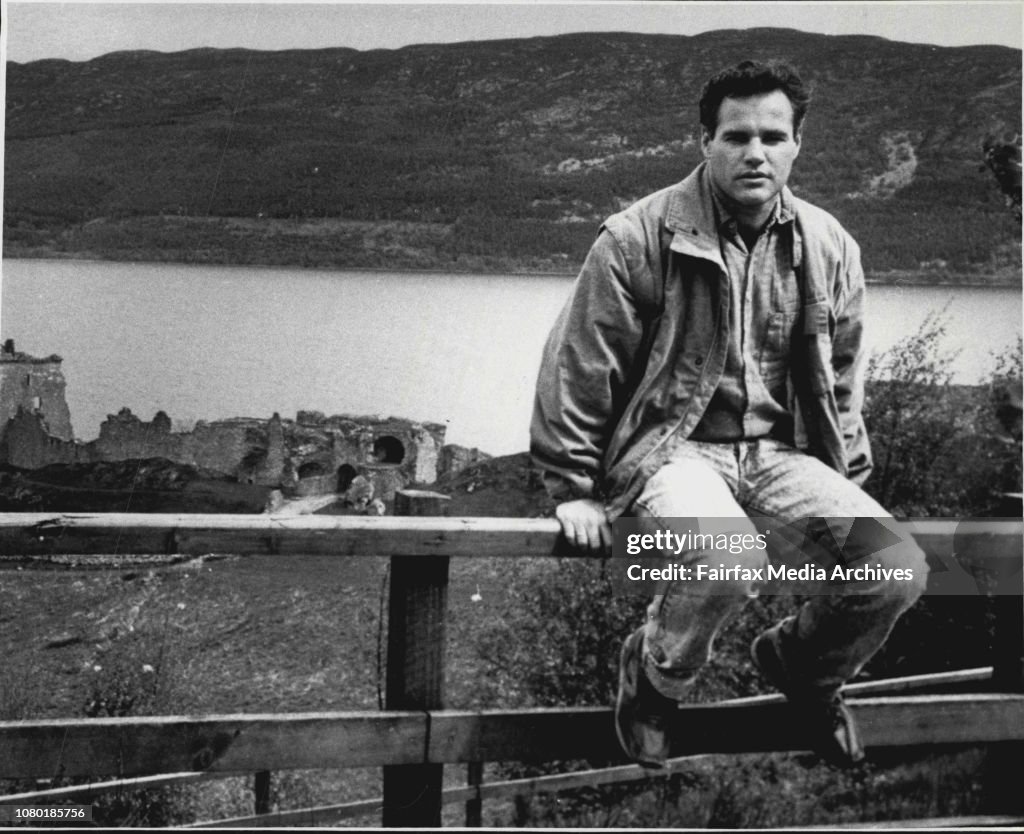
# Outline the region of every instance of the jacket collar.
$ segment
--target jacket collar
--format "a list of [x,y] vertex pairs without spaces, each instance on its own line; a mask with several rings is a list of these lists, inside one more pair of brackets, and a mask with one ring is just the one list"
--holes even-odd
[[[719,235],[713,196],[706,163],[701,163],[689,176],[671,190],[666,218],[666,228],[674,233],[670,247],[673,251],[714,262],[724,271],[725,267],[721,256]],[[780,222],[789,222],[794,220],[797,214],[795,200],[788,186],[782,189],[778,218]],[[799,267],[802,259],[802,243],[797,224],[793,222],[793,267]]]

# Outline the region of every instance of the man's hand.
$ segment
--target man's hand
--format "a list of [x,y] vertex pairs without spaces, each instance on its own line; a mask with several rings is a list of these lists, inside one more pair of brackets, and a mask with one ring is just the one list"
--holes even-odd
[[592,554],[610,553],[612,545],[612,530],[602,503],[592,499],[579,499],[560,504],[554,513],[561,524],[564,538],[577,549],[588,551]]

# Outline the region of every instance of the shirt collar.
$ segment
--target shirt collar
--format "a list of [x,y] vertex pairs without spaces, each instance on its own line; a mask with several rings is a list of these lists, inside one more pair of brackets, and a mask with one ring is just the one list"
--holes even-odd
[[[710,178],[706,161],[702,163],[682,181],[669,189],[669,201],[666,218],[666,228],[673,233],[670,249],[682,254],[711,261],[725,269],[720,252],[720,233],[716,223]],[[798,205],[797,200],[787,187],[781,192],[780,222],[797,221]],[[802,241],[798,222],[789,224],[793,231],[793,267],[799,267],[802,259]]]
[[[788,188],[783,188],[781,192],[777,197],[765,229],[769,229],[777,224],[781,225],[791,222],[795,216],[795,210],[793,205],[792,196]],[[719,197],[714,188],[709,187],[714,208],[716,227],[720,230],[735,236],[737,230],[737,222],[735,217],[726,207]]]

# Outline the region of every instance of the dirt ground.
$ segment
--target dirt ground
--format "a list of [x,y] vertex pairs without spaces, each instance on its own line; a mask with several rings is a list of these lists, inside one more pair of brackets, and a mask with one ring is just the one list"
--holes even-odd
[[[5,718],[79,715],[97,691],[116,684],[111,675],[128,676],[148,692],[147,701],[122,706],[121,710],[175,706],[186,711],[241,712],[371,708],[378,705],[378,646],[385,645],[381,615],[387,559],[377,558],[287,557],[210,555],[181,563],[121,568],[11,567],[0,569],[0,654],[6,667],[0,686],[0,710]],[[450,569],[450,705],[460,707],[473,686],[462,681],[473,672],[468,644],[481,619],[493,615],[502,604],[503,574],[518,569],[514,560],[455,559]],[[524,454],[485,461],[432,488],[452,496],[449,515],[534,516],[545,510],[538,480]],[[120,667],[138,661],[139,670]]]
[[[386,633],[380,617],[387,559],[313,557],[237,557],[198,559],[181,565],[127,570],[25,569],[0,570],[0,719],[151,714],[209,714],[378,709],[383,690]],[[451,563],[449,593],[447,707],[477,707],[475,682],[483,672],[472,635],[506,604],[503,575],[511,560],[456,560]],[[273,802],[281,808],[307,807],[381,796],[380,769],[337,771],[283,772],[273,774]],[[251,777],[238,777],[179,789],[175,805],[186,821],[252,814]],[[453,784],[465,783],[464,768],[450,767],[445,776]],[[461,805],[444,811],[453,818],[446,824],[461,824]],[[23,784],[0,788],[0,792],[32,789]],[[363,824],[379,824],[379,814],[363,817]]]

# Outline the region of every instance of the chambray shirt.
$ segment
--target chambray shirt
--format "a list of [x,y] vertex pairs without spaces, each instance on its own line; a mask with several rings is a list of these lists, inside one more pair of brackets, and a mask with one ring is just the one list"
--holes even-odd
[[793,208],[785,193],[778,201],[768,223],[749,250],[739,233],[737,223],[714,194],[714,203],[722,257],[726,268],[730,286],[729,337],[724,373],[701,420],[691,436],[692,441],[724,442],[771,437],[791,443],[793,439],[793,419],[785,405],[787,401],[786,384],[793,330],[800,310],[800,292],[793,266]]

